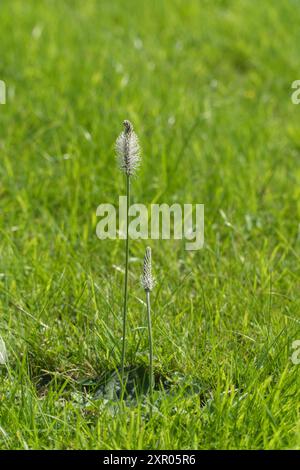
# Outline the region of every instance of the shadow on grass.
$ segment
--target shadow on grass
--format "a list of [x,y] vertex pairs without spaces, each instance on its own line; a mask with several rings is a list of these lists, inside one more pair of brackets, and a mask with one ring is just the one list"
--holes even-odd
[[[127,401],[142,399],[149,394],[149,369],[143,365],[126,367],[124,375],[124,386],[122,386],[121,374],[120,370],[113,370],[103,373],[100,377],[80,380],[79,383],[87,393],[92,394],[93,399],[119,400],[122,398]],[[174,373],[171,377],[155,371],[154,376],[154,392],[167,395],[176,394],[180,388],[182,393],[188,395],[195,394],[199,396],[200,404],[205,403],[208,397],[199,381],[187,381],[187,378],[180,374]]]
[[[79,380],[79,384],[83,387],[85,391],[92,395],[94,399],[104,398],[110,400],[118,400],[122,398],[126,400],[133,400],[148,394],[149,392],[149,369],[142,365],[138,365],[125,368],[123,386],[120,370],[112,370],[104,372],[100,377]],[[167,390],[170,386],[167,382],[166,377],[158,373],[154,375],[154,388],[157,390]]]
[[[126,367],[124,373],[124,386],[122,386],[121,371],[117,369],[104,371],[101,375],[94,377],[84,377],[80,379],[73,377],[68,377],[64,374],[50,373],[44,373],[34,380],[35,388],[40,396],[46,395],[51,388],[62,388],[68,399],[78,401],[84,405],[84,403],[93,401],[102,400],[110,402],[118,402],[123,399],[128,405],[133,404],[139,401],[144,401],[149,395],[149,370],[147,366],[139,364]],[[183,396],[194,396],[198,398],[200,407],[204,407],[211,396],[211,390],[197,378],[189,378],[180,373],[173,373],[169,375],[165,375],[160,372],[154,372],[154,390],[156,397],[170,396],[174,396],[179,393]]]

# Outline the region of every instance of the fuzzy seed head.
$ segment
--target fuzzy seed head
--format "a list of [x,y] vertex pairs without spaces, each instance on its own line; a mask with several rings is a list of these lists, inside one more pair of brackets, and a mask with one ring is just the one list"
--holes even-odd
[[152,275],[152,265],[151,252],[151,248],[147,246],[146,251],[144,258],[143,270],[143,274],[141,277],[141,282],[142,286],[147,293],[148,290],[148,292],[152,291],[153,288],[155,284],[155,281]]
[[130,121],[126,120],[123,123],[124,127],[124,131],[118,136],[116,143],[116,151],[118,163],[121,170],[124,173],[128,176],[131,176],[135,174],[139,166],[140,162],[140,148],[138,138],[136,134]]

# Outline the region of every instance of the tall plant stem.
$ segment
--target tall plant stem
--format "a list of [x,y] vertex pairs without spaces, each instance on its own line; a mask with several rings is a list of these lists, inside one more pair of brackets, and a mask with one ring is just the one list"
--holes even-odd
[[153,395],[153,345],[152,332],[151,311],[150,296],[150,292],[149,289],[146,293],[147,313],[148,325],[149,347],[149,378],[150,400],[151,406],[150,411],[150,415],[152,415]]
[[127,312],[128,288],[128,276],[129,254],[129,218],[130,196],[130,176],[126,174],[126,194],[127,198],[126,221],[126,249],[125,270],[124,293],[123,317],[123,325],[122,348],[122,352],[121,373],[122,383],[124,386],[124,369],[125,361],[126,339],[126,334]]

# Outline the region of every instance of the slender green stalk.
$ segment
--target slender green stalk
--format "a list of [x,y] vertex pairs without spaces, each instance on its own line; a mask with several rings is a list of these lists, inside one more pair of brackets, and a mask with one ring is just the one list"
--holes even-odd
[[130,176],[126,174],[126,194],[127,198],[126,219],[126,246],[125,253],[126,251],[125,268],[124,294],[123,315],[123,325],[122,348],[122,353],[121,372],[122,384],[124,380],[125,353],[126,347],[126,334],[127,312],[128,290],[128,277],[129,255],[129,218],[130,196]]
[[146,293],[147,313],[148,326],[149,348],[149,380],[150,398],[151,406],[150,413],[152,416],[153,396],[153,387],[154,383],[153,378],[154,378],[153,371],[153,342],[152,331],[151,312],[150,293],[149,289]]
[[152,416],[153,400],[154,381],[153,366],[153,341],[152,332],[151,311],[150,294],[155,284],[155,280],[152,275],[152,261],[151,248],[147,247],[145,252],[143,268],[143,273],[141,277],[141,283],[144,289],[146,294],[147,316],[148,325],[149,347],[149,380],[150,402],[150,416]]

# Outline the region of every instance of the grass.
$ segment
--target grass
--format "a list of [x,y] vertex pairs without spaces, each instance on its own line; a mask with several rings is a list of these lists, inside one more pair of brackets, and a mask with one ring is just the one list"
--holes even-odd
[[[2,372],[0,386],[0,448],[5,449],[230,449],[300,449],[300,368],[291,362],[292,341],[300,338],[299,264],[300,152],[299,107],[291,104],[291,83],[299,77],[299,6],[297,1],[145,1],[47,0],[2,0],[1,5],[0,78],[8,84],[8,103],[0,108],[0,330],[8,348],[9,364]],[[141,140],[143,160],[139,176],[134,182],[134,202],[205,203],[205,249],[192,253],[184,250],[184,241],[152,241],[155,273],[158,283],[152,297],[155,375],[165,377],[171,384],[169,389],[155,392],[156,409],[149,421],[147,402],[141,396],[133,403],[91,399],[90,389],[82,384],[118,367],[121,359],[124,241],[99,241],[96,236],[96,207],[103,202],[117,203],[124,181],[114,162],[114,143],[123,120],[130,118]],[[148,344],[144,295],[138,283],[146,241],[131,242],[126,366],[148,366]]]

